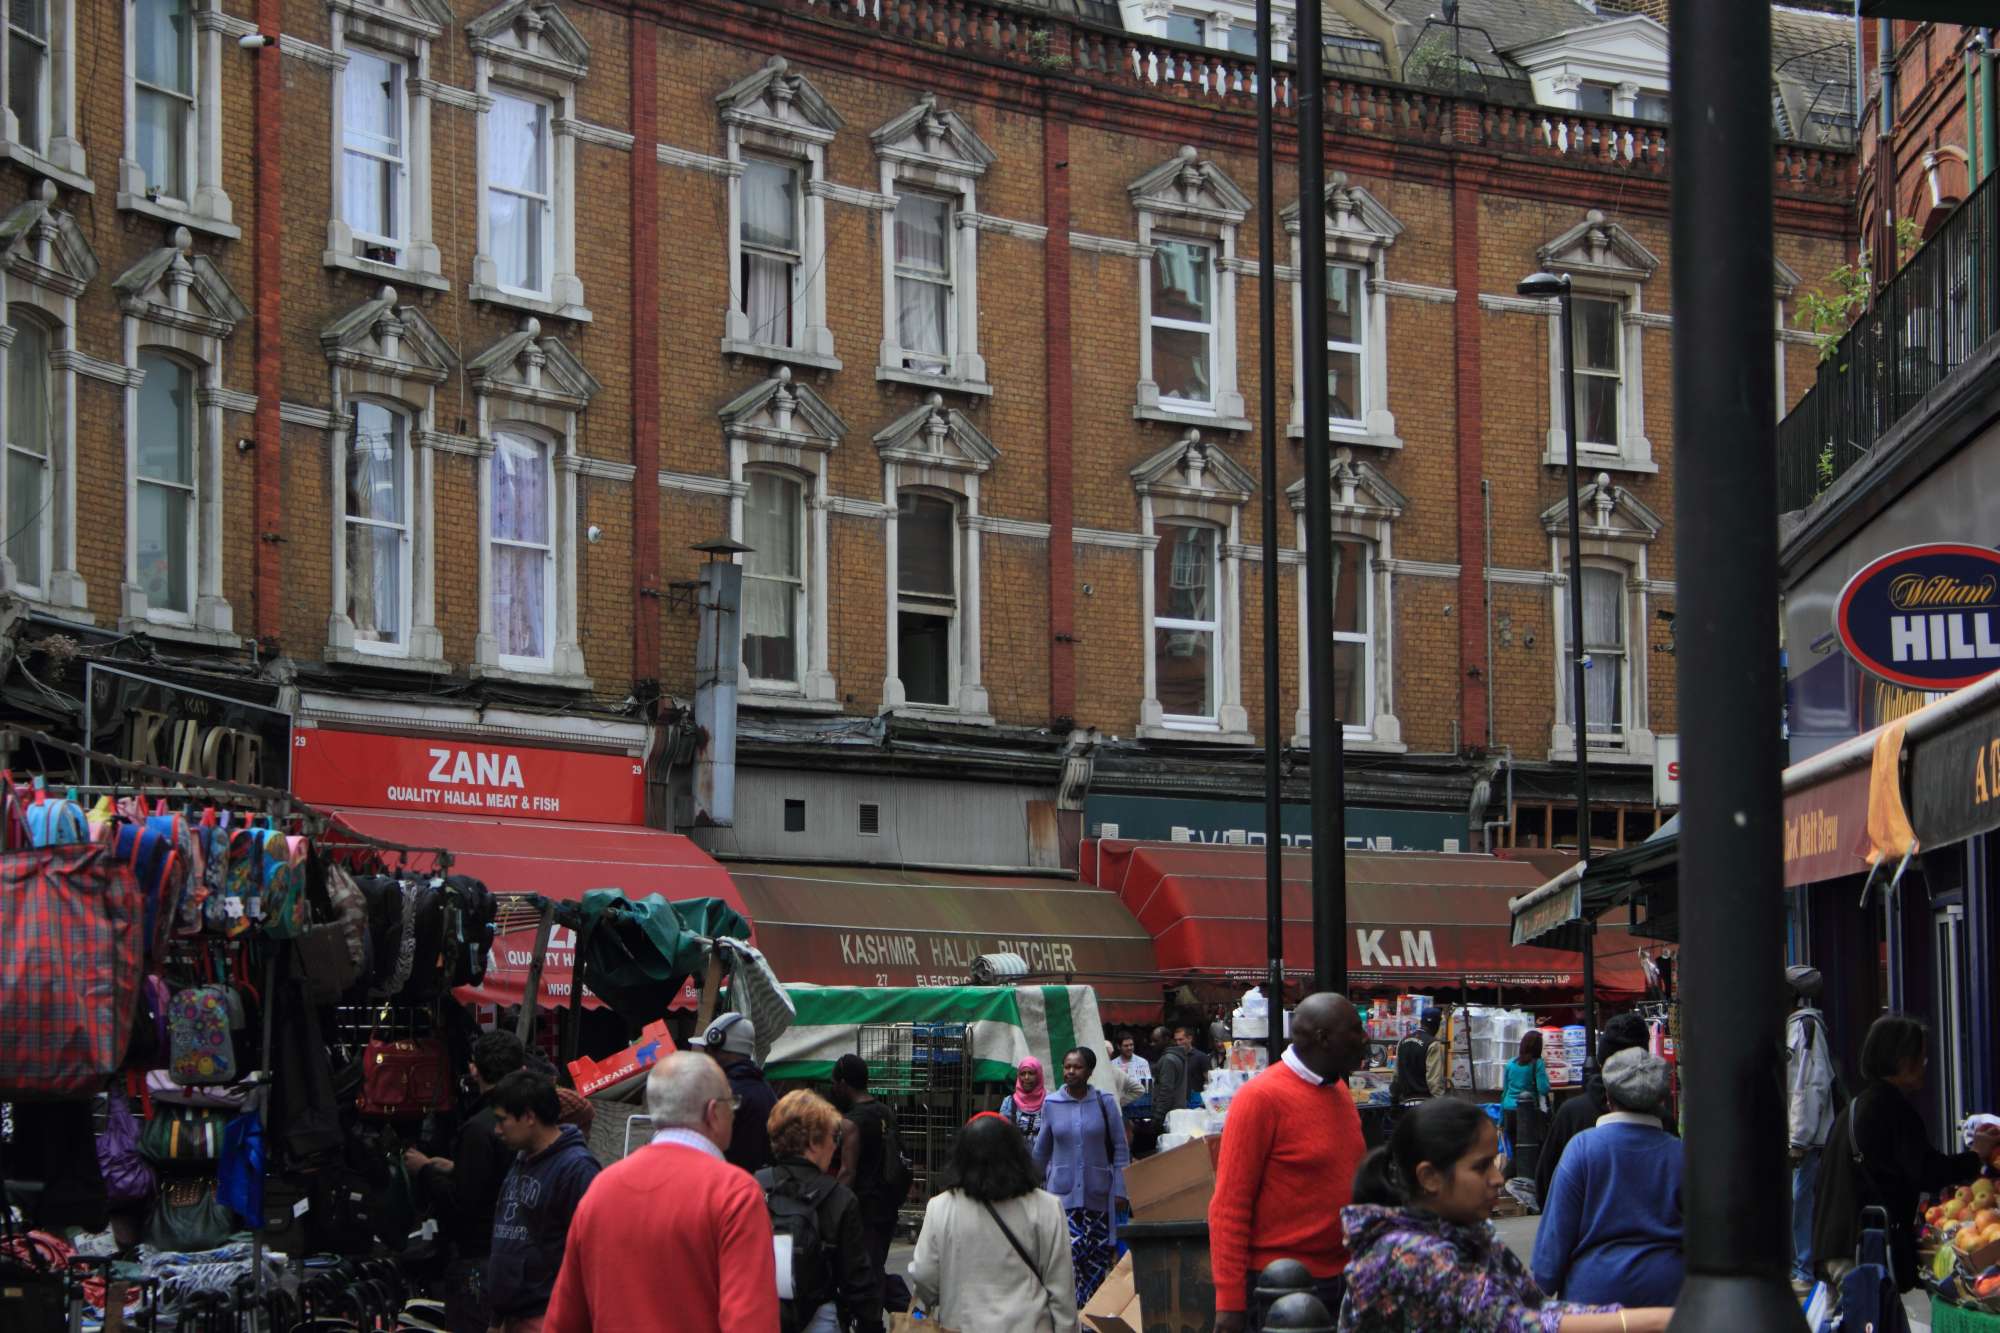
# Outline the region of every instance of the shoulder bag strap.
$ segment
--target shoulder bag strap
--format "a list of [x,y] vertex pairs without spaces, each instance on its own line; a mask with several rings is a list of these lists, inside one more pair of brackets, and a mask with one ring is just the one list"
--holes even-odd
[[1106,1101],[1109,1096],[1098,1089],[1094,1094],[1100,1108],[1100,1117],[1103,1122],[1107,1138],[1106,1147],[1108,1163],[1115,1162],[1116,1152],[1116,1140],[1112,1137],[1115,1131]]
[[991,1202],[982,1200],[982,1205],[988,1214],[999,1227],[1017,1254],[1030,1269],[1039,1283],[1046,1287],[1046,1282],[1038,1265],[1025,1246],[1000,1216]]

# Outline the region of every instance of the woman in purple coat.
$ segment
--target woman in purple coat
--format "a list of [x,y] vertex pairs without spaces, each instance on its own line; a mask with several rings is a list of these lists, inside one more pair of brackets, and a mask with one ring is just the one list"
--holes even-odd
[[1061,1200],[1069,1223],[1078,1307],[1084,1306],[1113,1264],[1115,1243],[1114,1208],[1125,1202],[1124,1171],[1131,1159],[1117,1098],[1089,1085],[1098,1057],[1085,1046],[1068,1051],[1063,1060],[1063,1086],[1046,1097],[1033,1151],[1036,1166],[1044,1172],[1045,1188]]

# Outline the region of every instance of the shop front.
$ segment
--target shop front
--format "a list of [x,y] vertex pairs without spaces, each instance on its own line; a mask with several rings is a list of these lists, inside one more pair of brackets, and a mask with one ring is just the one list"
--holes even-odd
[[[454,871],[478,879],[502,899],[499,934],[484,983],[463,998],[501,1006],[520,1002],[531,970],[539,922],[534,911],[507,899],[533,895],[566,902],[597,888],[620,888],[632,900],[656,893],[671,901],[714,897],[741,914],[744,904],[727,872],[688,838],[644,825],[643,728],[633,727],[627,745],[615,731],[599,747],[563,748],[488,734],[393,733],[307,723],[298,728],[292,746],[292,789],[300,799],[330,811],[351,831],[398,846],[448,850]],[[541,1004],[561,1004],[569,998],[575,943],[572,930],[552,930],[544,958]],[[693,1004],[686,991],[679,1006]]]

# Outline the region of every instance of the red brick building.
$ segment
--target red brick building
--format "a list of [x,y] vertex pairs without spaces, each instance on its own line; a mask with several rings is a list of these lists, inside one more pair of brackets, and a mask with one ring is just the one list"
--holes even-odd
[[[711,538],[746,543],[738,824],[705,835],[723,851],[910,862],[1054,864],[1062,818],[1101,796],[1250,799],[1262,737],[1254,113],[1247,57],[1122,32],[1058,10],[962,0],[676,4],[535,0],[38,0],[15,26],[6,125],[7,559],[0,572],[36,615],[26,635],[139,636],[168,658],[274,682],[300,720],[629,752],[669,787],[684,775],[697,624],[685,587]],[[1328,85],[1328,211],[1341,681],[1356,835],[1467,849],[1500,797],[1464,819],[1474,781],[1508,753],[1520,816],[1498,840],[1560,841],[1575,741],[1561,697],[1563,472],[1554,318],[1514,286],[1538,266],[1571,271],[1579,287],[1587,602],[1604,842],[1652,829],[1650,761],[1674,725],[1669,130],[1644,116],[1665,38],[1656,18],[1574,5],[1505,92],[1337,76]],[[1815,349],[1790,331],[1795,293],[1847,257],[1855,168],[1846,148],[1780,143],[1772,367],[1788,403],[1809,381]],[[1282,741],[1302,746],[1316,720],[1301,711],[1300,464],[1291,84],[1279,82],[1280,402]],[[1585,110],[1597,65],[1612,71],[1611,115]]]

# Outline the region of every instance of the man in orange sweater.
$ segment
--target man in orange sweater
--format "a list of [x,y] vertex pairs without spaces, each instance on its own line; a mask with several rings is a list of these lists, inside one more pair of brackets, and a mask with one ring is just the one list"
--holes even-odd
[[700,1052],[674,1053],[654,1066],[647,1080],[647,1109],[657,1131],[651,1144],[600,1173],[578,1207],[544,1324],[544,1333],[651,1333],[669,1327],[680,1333],[749,1333],[780,1328],[773,1234],[762,1191],[750,1175],[722,1158],[733,1130],[734,1098],[721,1068]]
[[1304,1262],[1329,1313],[1339,1310],[1342,1278],[1348,1259],[1339,1217],[1351,1198],[1355,1172],[1366,1151],[1360,1121],[1345,1081],[1364,1061],[1369,1039],[1354,1007],[1341,995],[1324,992],[1308,996],[1292,1015],[1292,1040],[1280,1063],[1261,1072],[1238,1091],[1228,1111],[1209,1213],[1212,1270],[1216,1297],[1216,1333],[1243,1333],[1255,1279],[1263,1267],[1281,1257]]

